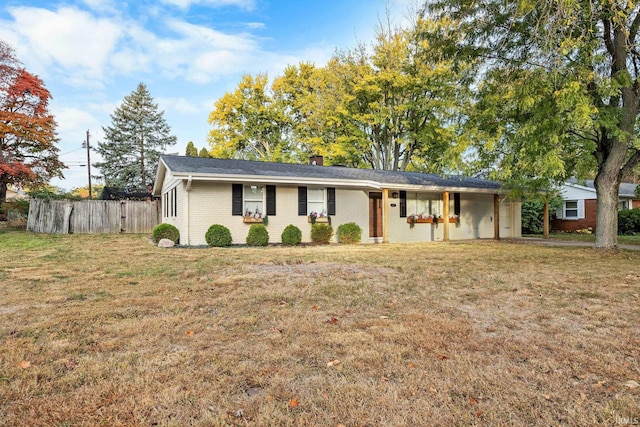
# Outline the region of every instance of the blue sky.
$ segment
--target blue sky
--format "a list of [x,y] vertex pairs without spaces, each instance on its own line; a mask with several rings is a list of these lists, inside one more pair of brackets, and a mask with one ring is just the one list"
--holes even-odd
[[[7,0],[0,7],[0,38],[12,46],[27,70],[42,78],[53,97],[50,108],[58,123],[61,160],[71,166],[64,171],[66,180],[54,180],[51,184],[67,189],[87,185],[86,153],[81,146],[89,129],[93,146],[103,138],[102,127],[111,125],[110,114],[142,82],[146,85],[178,140],[177,144],[168,151],[183,154],[188,141],[193,141],[199,149],[205,146],[210,126],[207,119],[215,101],[236,87],[243,74],[267,73],[271,78],[280,75],[286,66],[306,61],[322,66],[337,49],[353,48],[359,42],[369,43],[373,40],[376,26],[388,6],[392,16],[403,17],[410,0],[284,0],[163,0],[159,1],[81,0],[51,1]],[[98,155],[92,152],[92,164]]]

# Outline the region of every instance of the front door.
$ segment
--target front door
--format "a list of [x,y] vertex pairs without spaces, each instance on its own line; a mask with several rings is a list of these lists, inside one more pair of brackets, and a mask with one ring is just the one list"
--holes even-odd
[[382,192],[370,192],[369,195],[369,238],[379,238],[383,237],[383,233],[382,226],[383,228],[382,215]]

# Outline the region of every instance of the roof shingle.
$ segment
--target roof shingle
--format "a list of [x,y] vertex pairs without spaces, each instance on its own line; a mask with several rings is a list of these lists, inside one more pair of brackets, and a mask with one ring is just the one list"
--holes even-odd
[[369,181],[381,184],[409,185],[464,188],[477,189],[493,189],[498,190],[501,186],[499,182],[481,179],[458,176],[446,176],[414,172],[389,171],[368,169],[363,169],[335,166],[324,166],[229,159],[204,158],[169,155],[163,155],[162,160],[173,173],[212,175],[212,174],[254,176],[258,177],[263,176],[291,178],[306,178],[353,181]]

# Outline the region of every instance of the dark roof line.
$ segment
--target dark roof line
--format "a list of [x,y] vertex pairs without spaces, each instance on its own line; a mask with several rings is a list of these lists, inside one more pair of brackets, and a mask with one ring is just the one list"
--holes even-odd
[[194,174],[213,174],[278,177],[283,178],[301,178],[355,181],[369,181],[384,184],[471,188],[480,189],[501,189],[499,182],[475,178],[456,176],[445,176],[416,172],[392,171],[353,168],[340,166],[324,166],[229,159],[204,158],[183,156],[163,155],[161,158],[170,170],[175,173]]

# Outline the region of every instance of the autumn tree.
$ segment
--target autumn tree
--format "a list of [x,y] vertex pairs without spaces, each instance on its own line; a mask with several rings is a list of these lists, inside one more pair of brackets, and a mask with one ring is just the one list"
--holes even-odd
[[[640,145],[638,139],[638,119],[640,112],[640,54],[637,49],[640,20],[640,6],[633,2],[571,0],[562,2],[481,0],[474,2],[463,0],[428,1],[425,8],[461,23],[457,31],[465,36],[465,41],[459,45],[460,51],[482,59],[481,68],[486,92],[494,99],[489,103],[498,106],[503,98],[509,102],[504,104],[518,113],[505,127],[486,124],[487,128],[494,127],[489,144],[499,141],[501,132],[507,130],[514,138],[503,139],[500,144],[506,159],[516,156],[525,164],[538,163],[540,172],[558,170],[557,178],[573,174],[576,166],[592,164],[596,172],[597,211],[596,248],[609,248],[617,246],[617,217],[619,186],[622,180],[634,173],[640,161]],[[496,109],[495,119],[508,113]],[[495,167],[502,167],[507,162],[499,162]]]
[[161,153],[168,147],[176,143],[176,137],[171,134],[170,126],[166,122],[162,111],[158,111],[158,107],[144,84],[140,83],[135,91],[125,97],[122,103],[111,116],[112,125],[104,128],[105,140],[98,143],[96,151],[101,155],[103,161],[95,164],[101,171],[104,177],[106,185],[121,188],[146,190],[147,185],[151,184],[155,178],[155,173]]
[[375,43],[371,52],[362,46],[336,56],[329,65],[341,78],[343,91],[336,121],[348,131],[342,137],[343,144],[353,146],[360,153],[365,164],[374,169],[397,170],[416,169],[434,172],[449,171],[457,167],[460,154],[465,150],[466,142],[459,132],[460,117],[463,111],[466,90],[468,67],[457,65],[435,47],[430,39],[420,36],[427,32],[432,34],[447,30],[447,22],[418,19],[409,29],[395,28],[390,21],[379,26]]
[[285,136],[286,124],[284,116],[275,106],[268,84],[268,78],[266,74],[260,74],[256,76],[244,75],[237,88],[231,93],[227,93],[215,103],[215,107],[209,117],[209,122],[213,127],[209,134],[208,138],[211,148],[210,152],[214,157],[225,158],[239,158],[259,160],[281,161],[286,159],[288,149]]
[[56,124],[54,117],[48,112],[48,103],[51,97],[42,80],[25,70],[16,57],[12,48],[0,39],[0,205],[6,200],[7,185],[26,186],[36,186],[44,184],[54,177],[62,177],[62,170],[65,166],[58,159]]

